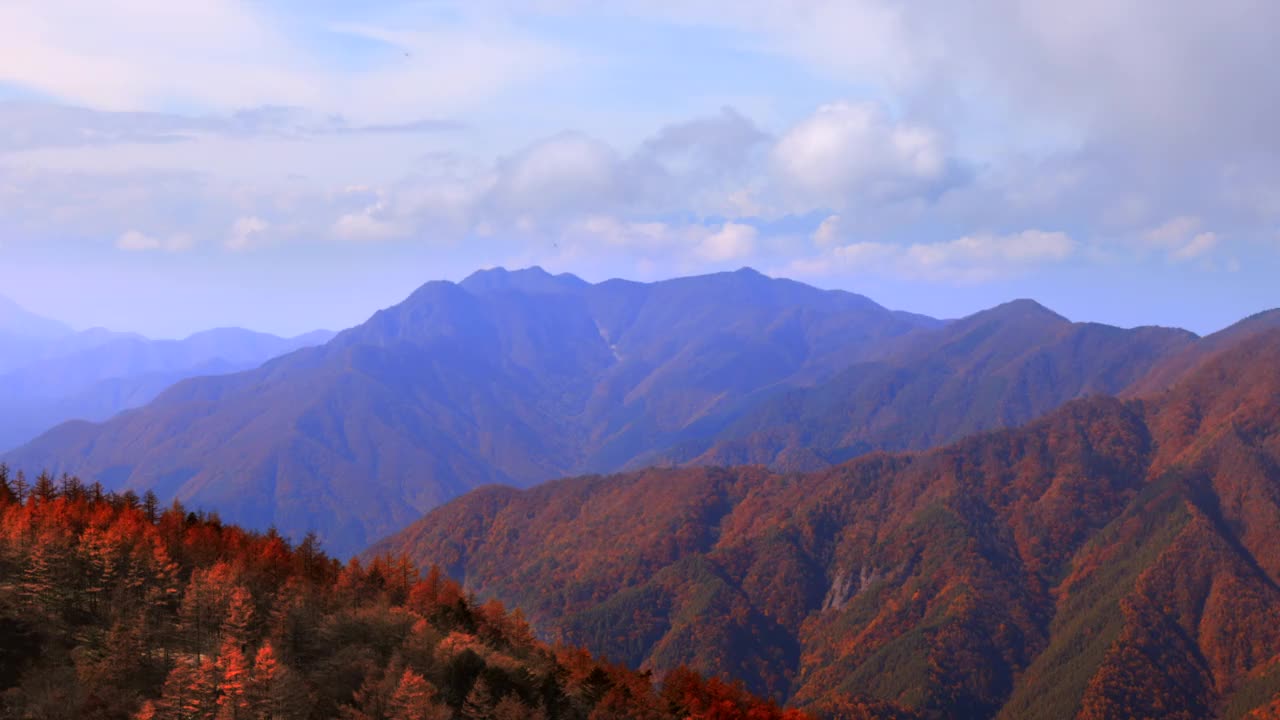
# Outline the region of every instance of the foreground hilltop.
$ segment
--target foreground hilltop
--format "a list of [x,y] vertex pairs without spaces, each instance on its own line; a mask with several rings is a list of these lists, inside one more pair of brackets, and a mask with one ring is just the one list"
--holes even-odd
[[672,720],[747,717],[763,720],[802,720],[804,716],[752,697],[732,685],[682,670],[668,674],[660,687],[650,677],[598,660],[582,650],[538,642],[520,615],[492,602],[480,605],[433,569],[423,579],[403,558],[342,565],[320,552],[312,538],[294,547],[274,533],[255,534],[175,506],[160,512],[152,497],[107,494],[69,479],[57,485],[44,476],[32,485],[0,468],[0,714],[7,718],[136,720],[315,720],[596,719]]
[[440,561],[473,592],[523,606],[536,628],[638,667],[661,669],[683,664],[744,679],[755,690],[804,707],[821,707],[845,692],[931,717],[1069,718],[1158,717],[1166,718],[1243,717],[1280,693],[1280,332],[1271,330],[1201,358],[1169,388],[1129,401],[1100,396],[1073,402],[1022,428],[980,434],[925,453],[870,455],[830,469],[803,474],[777,474],[760,467],[671,469],[569,479],[526,490],[486,488],[434,511],[378,548]]

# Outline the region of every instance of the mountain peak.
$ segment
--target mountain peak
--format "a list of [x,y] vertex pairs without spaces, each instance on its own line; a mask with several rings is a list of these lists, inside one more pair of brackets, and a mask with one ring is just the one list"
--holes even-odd
[[11,299],[0,295],[0,331],[24,336],[44,338],[52,338],[71,334],[72,330],[60,322],[37,315],[29,311]]
[[481,293],[499,291],[519,291],[541,293],[559,293],[575,291],[588,286],[587,282],[569,273],[553,275],[541,267],[536,265],[527,268],[510,270],[500,266],[474,272],[458,284],[468,291],[474,293]]
[[1043,321],[1070,322],[1068,319],[1032,299],[1021,298],[1004,303],[985,311],[978,313],[977,316],[993,317],[1008,320],[1034,320]]

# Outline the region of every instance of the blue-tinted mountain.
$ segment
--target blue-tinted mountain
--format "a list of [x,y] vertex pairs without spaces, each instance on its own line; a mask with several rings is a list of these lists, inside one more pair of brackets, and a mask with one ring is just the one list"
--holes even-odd
[[827,466],[873,450],[924,449],[984,430],[1023,424],[1079,396],[1119,394],[1146,377],[1151,371],[1206,345],[1185,330],[1155,327],[1125,329],[1094,323],[1074,323],[1031,300],[1018,300],[963,318],[937,330],[906,336],[879,358],[853,364],[826,382],[785,392],[758,403],[715,433],[670,450],[658,458],[662,464],[728,465],[761,463],[778,469],[807,470]]
[[222,328],[198,333],[182,340],[150,340],[139,335],[95,329],[58,336],[42,345],[35,359],[29,359],[22,367],[0,374],[0,448],[12,448],[67,420],[106,420],[120,411],[146,404],[168,386],[189,377],[227,373],[252,368],[273,357],[301,348],[325,342],[333,333],[319,331],[288,339],[237,328]]
[[0,372],[20,366],[38,357],[50,346],[60,340],[72,335],[74,331],[61,323],[32,313],[10,299],[0,296]]
[[154,488],[256,527],[275,526],[294,535],[314,528],[335,552],[350,553],[418,518],[422,512],[480,485],[499,482],[523,487],[567,474],[617,469],[646,453],[681,442],[694,425],[713,423],[779,388],[827,379],[849,365],[875,356],[892,340],[941,324],[930,318],[888,310],[859,295],[815,288],[747,270],[645,284],[618,280],[595,284],[533,268],[524,271],[486,270],[459,284],[435,281],[321,347],[301,350],[247,372],[181,381],[147,405],[100,424],[79,422],[62,425],[5,457],[14,466],[70,472],[115,487]]

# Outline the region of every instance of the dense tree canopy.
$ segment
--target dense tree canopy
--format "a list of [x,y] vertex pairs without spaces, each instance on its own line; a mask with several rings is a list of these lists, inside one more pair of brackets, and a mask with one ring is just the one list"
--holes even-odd
[[161,511],[154,496],[108,493],[70,478],[39,477],[33,482],[0,466],[0,697],[5,718],[244,720],[328,718],[351,720],[429,720],[453,718],[592,718],[746,718],[799,720],[800,714],[751,697],[739,687],[681,670],[659,688],[649,677],[569,647],[551,647],[538,641],[518,611],[509,613],[498,602],[478,603],[433,566],[424,576],[405,559],[385,557],[343,565],[322,553],[310,536],[294,546],[274,532],[253,533],[175,504]]

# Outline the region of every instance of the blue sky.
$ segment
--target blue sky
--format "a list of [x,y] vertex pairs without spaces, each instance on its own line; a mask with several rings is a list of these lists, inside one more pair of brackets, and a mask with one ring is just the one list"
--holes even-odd
[[0,293],[77,326],[102,325],[168,337],[230,323],[283,333],[354,324],[430,279],[459,279],[479,267],[539,265],[596,280],[617,276],[644,280],[751,266],[767,273],[861,292],[886,305],[950,318],[1015,297],[1033,297],[1074,319],[1182,326],[1205,333],[1280,302],[1280,86],[1271,80],[1280,7],[1269,2],[1093,0],[1067,4],[1009,0],[890,2],[879,0],[704,0],[596,3],[579,0],[374,3],[121,0],[111,4],[15,0],[0,7]]

